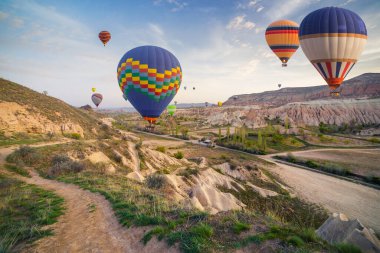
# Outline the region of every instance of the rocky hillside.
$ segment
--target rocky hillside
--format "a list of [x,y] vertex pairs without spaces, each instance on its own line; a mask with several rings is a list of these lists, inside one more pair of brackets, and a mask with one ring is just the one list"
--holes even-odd
[[77,133],[84,137],[91,135],[93,132],[93,128],[97,126],[97,121],[91,113],[87,111],[78,109],[71,106],[60,100],[34,91],[21,85],[9,81],[4,79],[0,79],[0,132],[7,136],[11,136],[18,133],[39,134],[44,134],[50,132],[58,134],[69,133]]
[[[337,98],[331,98],[329,92],[327,85],[322,85],[320,86],[306,87],[284,88],[278,90],[259,93],[237,95],[231,97],[223,104],[227,106],[236,105],[257,105],[266,107],[271,106],[275,107],[291,103],[325,99],[332,100]],[[375,98],[380,97],[380,73],[366,73],[348,80],[343,83],[341,90],[341,97],[338,99],[357,98]]]

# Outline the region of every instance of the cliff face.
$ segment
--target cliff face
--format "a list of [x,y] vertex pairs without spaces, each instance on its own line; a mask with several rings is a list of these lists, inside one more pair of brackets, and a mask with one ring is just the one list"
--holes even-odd
[[332,124],[341,125],[345,123],[366,124],[380,124],[380,99],[342,99],[338,100],[316,100],[308,102],[299,102],[291,103],[274,108],[261,109],[257,109],[246,106],[242,107],[216,108],[205,109],[203,115],[207,117],[208,124],[217,125],[223,125],[230,124],[236,126],[240,126],[244,124],[250,127],[259,127],[267,125],[266,119],[273,119],[278,118],[283,121],[287,118],[292,125],[304,125],[317,126],[321,122]]
[[[336,101],[336,98],[331,98],[327,85],[322,85],[320,86],[289,88],[283,88],[278,90],[259,93],[238,95],[230,97],[224,104],[225,106],[238,105],[240,106],[245,105],[258,105],[264,107],[278,107],[290,103],[324,99],[325,100],[332,100]],[[352,98],[375,98],[380,97],[380,73],[367,73],[348,80],[343,83],[341,87],[341,96],[338,100]]]

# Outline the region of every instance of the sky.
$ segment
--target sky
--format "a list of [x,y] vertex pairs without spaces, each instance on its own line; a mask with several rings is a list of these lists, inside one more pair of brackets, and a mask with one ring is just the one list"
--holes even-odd
[[[231,95],[253,93],[277,89],[277,84],[281,83],[283,87],[295,87],[321,85],[326,83],[306,58],[300,47],[290,60],[287,68],[282,68],[280,62],[268,47],[265,40],[265,29],[271,22],[281,19],[289,19],[299,23],[309,13],[317,9],[328,6],[336,6],[346,8],[359,14],[366,24],[368,32],[368,41],[364,51],[358,62],[347,77],[348,79],[367,72],[380,72],[380,0],[181,0],[58,0],[54,1],[42,0],[0,0],[0,77],[19,83],[40,92],[47,90],[48,94],[75,106],[91,104],[91,88],[95,87],[104,97],[101,107],[122,107],[131,105],[123,99],[116,77],[116,68],[121,57],[129,50],[135,47],[145,45],[156,45],[167,49],[173,53],[180,61],[183,72],[182,86],[196,87],[195,91],[181,89],[174,99],[180,103],[189,103],[226,101]],[[103,30],[109,30],[113,36],[105,48],[98,38],[98,33]]]

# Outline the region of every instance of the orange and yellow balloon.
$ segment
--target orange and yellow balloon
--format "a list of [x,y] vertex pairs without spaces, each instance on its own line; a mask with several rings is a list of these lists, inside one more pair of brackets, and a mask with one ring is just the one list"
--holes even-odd
[[287,20],[280,20],[274,22],[270,24],[266,30],[265,36],[267,43],[271,49],[281,61],[283,67],[286,67],[288,61],[294,53],[295,53],[299,46],[299,39],[298,35],[299,25],[293,21]]
[[218,104],[218,107],[220,107],[224,104],[220,101],[216,104]]

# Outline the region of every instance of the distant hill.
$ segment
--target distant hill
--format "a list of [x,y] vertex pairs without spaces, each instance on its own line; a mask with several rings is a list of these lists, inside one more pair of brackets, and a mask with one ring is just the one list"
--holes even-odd
[[0,79],[0,131],[8,135],[12,135],[16,133],[32,133],[39,134],[51,132],[58,133],[78,133],[84,136],[92,135],[93,131],[92,129],[97,126],[97,121],[92,112],[78,109],[56,98],[37,92],[18,84],[4,79]]
[[[331,98],[327,84],[318,86],[306,87],[283,88],[278,90],[262,92],[263,93],[257,93],[238,95],[230,97],[224,104],[225,106],[232,105],[263,105],[276,107],[290,103],[297,102],[302,102],[314,100],[329,99],[336,99],[338,98]],[[375,98],[380,97],[380,73],[366,73],[346,81],[341,85],[341,97],[337,99],[357,98]]]

